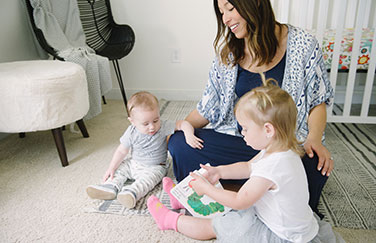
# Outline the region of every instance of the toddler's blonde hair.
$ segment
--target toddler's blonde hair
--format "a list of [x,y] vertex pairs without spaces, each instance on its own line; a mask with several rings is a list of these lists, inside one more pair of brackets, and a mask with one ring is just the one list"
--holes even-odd
[[127,107],[129,116],[131,116],[133,109],[137,107],[141,107],[145,109],[150,110],[159,109],[159,103],[157,98],[152,94],[146,91],[141,91],[132,95],[127,104]]
[[255,88],[245,94],[240,98],[235,107],[235,115],[239,112],[252,120],[258,125],[262,126],[266,123],[272,124],[275,129],[275,137],[276,145],[280,147],[285,147],[292,150],[302,156],[303,154],[303,150],[298,141],[295,134],[297,114],[296,104],[288,93],[280,88],[274,79],[265,80],[264,74],[260,73],[263,82],[263,86]]

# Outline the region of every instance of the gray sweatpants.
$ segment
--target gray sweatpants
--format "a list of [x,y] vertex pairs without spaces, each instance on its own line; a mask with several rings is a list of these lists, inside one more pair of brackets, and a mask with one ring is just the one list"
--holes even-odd
[[[143,197],[155,187],[162,179],[167,173],[169,165],[144,165],[132,159],[126,158],[120,165],[116,171],[112,180],[108,179],[104,184],[111,184],[116,186],[119,191],[128,191],[134,194],[137,201]],[[131,184],[124,185],[127,181],[132,179],[135,181]]]

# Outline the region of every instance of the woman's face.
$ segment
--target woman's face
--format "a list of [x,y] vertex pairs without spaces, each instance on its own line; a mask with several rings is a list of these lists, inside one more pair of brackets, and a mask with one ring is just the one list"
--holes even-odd
[[226,0],[218,0],[218,7],[222,16],[222,20],[224,24],[225,25],[230,28],[230,29],[238,39],[242,39],[246,37],[247,35],[247,23],[243,17],[241,17],[241,16],[232,4]]

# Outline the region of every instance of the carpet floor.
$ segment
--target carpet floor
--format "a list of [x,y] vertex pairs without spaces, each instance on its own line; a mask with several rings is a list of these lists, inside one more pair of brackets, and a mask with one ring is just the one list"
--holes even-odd
[[[86,194],[85,189],[87,185],[98,183],[108,165],[113,153],[119,142],[119,138],[129,124],[121,101],[109,100],[107,105],[103,105],[103,112],[98,116],[86,122],[90,138],[84,138],[79,134],[71,133],[68,128],[64,133],[64,137],[70,165],[63,168],[58,157],[52,135],[50,131],[27,133],[25,138],[20,139],[17,134],[12,134],[0,141],[0,242],[202,242],[193,240],[173,231],[160,231],[150,216],[133,214],[124,215],[88,213],[84,210],[93,206],[93,201]],[[376,230],[353,229],[342,227],[334,227],[347,242],[375,242],[376,236]],[[189,113],[194,102],[177,102],[162,103],[163,119],[179,120]]]
[[329,123],[326,129],[327,147],[331,152],[335,162],[335,169],[324,187],[319,207],[326,218],[332,225],[349,228],[364,229],[376,229],[376,136],[376,125],[353,124]]

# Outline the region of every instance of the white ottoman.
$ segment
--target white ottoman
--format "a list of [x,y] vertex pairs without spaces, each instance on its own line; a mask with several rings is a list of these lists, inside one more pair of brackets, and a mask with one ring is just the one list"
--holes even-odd
[[89,110],[88,90],[86,77],[84,69],[78,64],[68,62],[47,60],[36,60],[34,61],[25,61],[4,63],[0,63],[0,132],[9,133],[20,133],[44,130],[52,130],[63,167],[68,164],[61,128],[63,126],[76,121],[84,137],[89,137],[82,119]]

